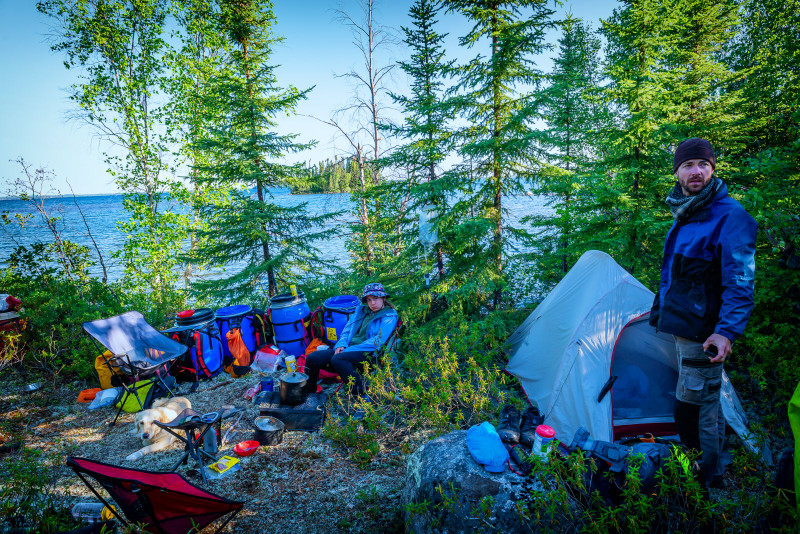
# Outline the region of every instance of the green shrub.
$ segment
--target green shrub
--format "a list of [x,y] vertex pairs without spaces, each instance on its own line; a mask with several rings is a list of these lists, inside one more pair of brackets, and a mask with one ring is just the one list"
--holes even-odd
[[24,447],[19,453],[5,458],[0,465],[0,513],[4,522],[13,529],[26,529],[44,534],[60,532],[76,527],[76,523],[67,509],[59,507],[55,499],[55,487],[56,475],[53,466],[62,464],[62,458],[57,455],[48,456],[39,451]]

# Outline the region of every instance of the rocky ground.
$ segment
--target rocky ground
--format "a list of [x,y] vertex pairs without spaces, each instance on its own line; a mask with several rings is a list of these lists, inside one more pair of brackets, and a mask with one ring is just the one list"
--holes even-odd
[[[378,454],[364,467],[348,458],[347,452],[318,433],[288,431],[280,445],[260,447],[254,455],[241,459],[242,470],[223,479],[210,481],[204,488],[221,496],[246,502],[243,511],[225,527],[224,532],[257,532],[261,531],[302,533],[333,532],[388,532],[402,530],[399,501],[405,475],[404,456],[391,445],[383,443]],[[115,427],[108,427],[117,411],[111,407],[93,411],[76,401],[79,391],[93,385],[80,382],[62,385],[57,381],[43,384],[39,392],[24,393],[24,380],[9,374],[0,380],[0,452],[0,462],[15,462],[20,454],[15,444],[21,440],[23,447],[41,450],[52,461],[53,490],[61,504],[68,508],[75,502],[95,500],[94,496],[63,462],[65,456],[80,456],[116,465],[154,471],[168,470],[180,456],[183,447],[177,442],[165,451],[148,455],[131,465],[124,457],[143,446],[133,432],[133,414],[122,414]],[[178,394],[188,397],[194,409],[200,412],[214,411],[227,403],[245,409],[245,413],[219,453],[235,456],[231,448],[240,441],[252,438],[252,421],[258,414],[258,408],[242,398],[244,393],[258,378],[229,379],[226,375],[203,383],[196,393],[188,394],[188,385],[181,385]],[[202,486],[200,475],[192,460],[177,471],[192,482]],[[234,421],[235,417],[224,421],[223,434]]]

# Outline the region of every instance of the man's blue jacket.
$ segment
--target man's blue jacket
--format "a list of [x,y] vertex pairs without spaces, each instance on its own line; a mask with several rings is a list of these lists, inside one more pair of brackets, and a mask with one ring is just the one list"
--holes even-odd
[[350,346],[350,342],[353,336],[358,330],[368,310],[367,306],[363,304],[356,309],[341,332],[340,337],[333,349],[343,347],[345,351],[362,351],[371,352],[376,350],[388,341],[398,322],[399,315],[392,307],[386,306],[375,314],[367,327],[367,337],[365,341],[356,345]]
[[667,235],[661,272],[661,283],[654,300],[649,322],[660,331],[701,342],[713,333],[721,334],[733,342],[743,333],[754,304],[753,298],[755,267],[754,257],[757,229],[756,222],[737,201],[729,196],[727,187],[724,183],[711,202],[683,222],[675,222]]

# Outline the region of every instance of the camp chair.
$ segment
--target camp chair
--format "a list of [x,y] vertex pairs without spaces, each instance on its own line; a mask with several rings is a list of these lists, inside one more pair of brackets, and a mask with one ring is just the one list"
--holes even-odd
[[[398,321],[386,343],[372,353],[367,361],[370,365],[374,367],[384,355],[392,353],[398,345],[401,336],[406,328],[398,314]],[[339,382],[335,392],[339,391],[343,384],[342,380],[338,373],[324,369],[320,369],[319,374],[319,380],[329,382]],[[393,364],[397,364],[393,355]],[[318,392],[322,389],[318,386]],[[366,390],[366,384],[364,386]]]
[[[143,471],[115,466],[82,458],[67,457],[67,464],[88,487],[124,525],[135,524],[145,524],[147,532],[154,534],[185,534],[189,532],[198,532],[211,523],[230,513],[223,523],[215,530],[215,534],[221,531],[225,526],[243,507],[243,502],[234,501],[215,495],[192,484],[178,474]],[[91,477],[108,492],[128,521],[102,497],[86,478]]]
[[[233,408],[205,414],[201,414],[187,407],[174,420],[166,423],[154,421],[154,423],[177,438],[185,444],[185,451],[181,458],[171,467],[170,472],[175,472],[181,464],[186,464],[190,456],[198,462],[204,484],[207,483],[205,472],[203,468],[203,455],[212,462],[216,461],[216,457],[203,449],[202,444],[204,438],[209,431],[216,432],[222,439],[221,422],[242,410]],[[178,432],[184,432],[186,437],[182,435]]]
[[124,374],[130,383],[122,382],[123,392],[118,411],[111,425],[115,424],[129,396],[133,394],[141,409],[145,409],[145,403],[139,394],[139,390],[148,390],[158,382],[171,396],[172,391],[161,377],[167,375],[171,367],[187,350],[186,346],[168,338],[147,323],[139,311],[130,311],[114,317],[83,323],[83,328],[98,346],[102,346],[113,354],[109,357],[103,355],[104,362],[114,373],[116,368]]

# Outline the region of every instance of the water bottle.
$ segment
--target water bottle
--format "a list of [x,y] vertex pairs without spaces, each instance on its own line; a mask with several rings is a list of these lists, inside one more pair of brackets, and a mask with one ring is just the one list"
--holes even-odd
[[258,393],[261,391],[261,384],[260,382],[255,385],[247,389],[244,395],[244,398],[249,401],[250,400]]
[[216,429],[212,426],[205,434],[203,437],[203,450],[210,455],[216,457],[218,450],[218,442]]

